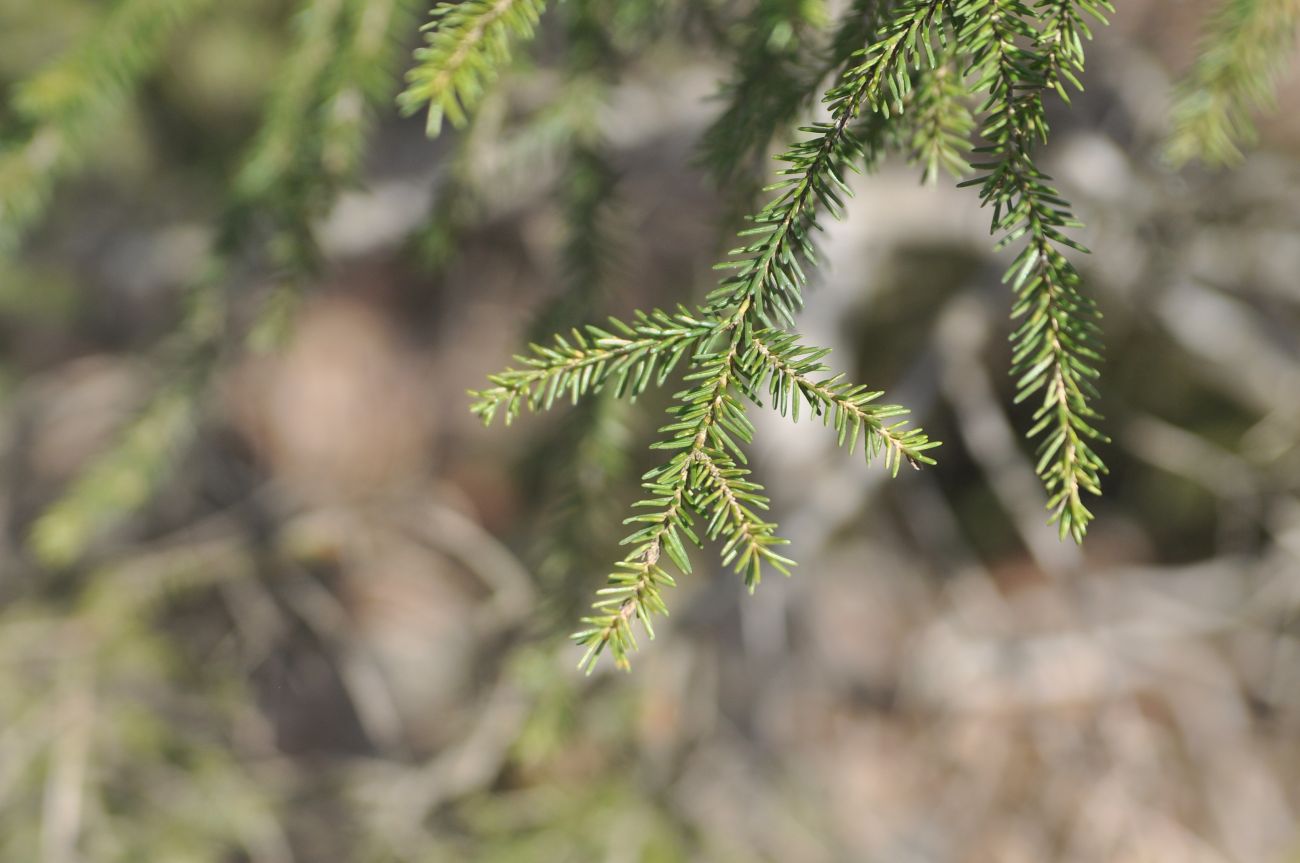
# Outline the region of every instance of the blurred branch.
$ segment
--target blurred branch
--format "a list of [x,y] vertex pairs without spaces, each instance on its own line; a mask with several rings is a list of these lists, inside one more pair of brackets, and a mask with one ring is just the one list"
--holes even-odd
[[1178,89],[1172,111],[1173,128],[1166,146],[1166,157],[1177,166],[1196,158],[1213,165],[1235,164],[1242,159],[1241,145],[1253,145],[1258,138],[1251,112],[1273,108],[1276,100],[1274,90],[1281,71],[1291,58],[1300,17],[1300,6],[1292,0],[1221,0],[1205,26],[1195,65]]
[[81,858],[77,848],[82,825],[91,736],[94,725],[94,700],[86,674],[82,671],[70,671],[59,688],[63,693],[60,703],[60,733],[54,745],[51,767],[47,773],[42,811],[41,836],[41,863],[74,863]]
[[205,9],[209,0],[118,0],[103,17],[93,22],[79,44],[18,87],[11,105],[26,128],[23,142],[0,150],[0,254],[12,252],[28,229],[41,218],[59,181],[100,142],[102,130],[164,53],[175,30]]

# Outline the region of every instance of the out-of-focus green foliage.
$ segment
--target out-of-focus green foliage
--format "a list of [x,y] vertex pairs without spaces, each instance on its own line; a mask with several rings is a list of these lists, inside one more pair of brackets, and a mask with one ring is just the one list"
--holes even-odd
[[428,26],[428,44],[417,51],[417,65],[409,75],[409,85],[400,98],[404,110],[411,113],[428,106],[427,130],[432,137],[440,132],[443,118],[447,116],[456,127],[463,127],[504,64],[509,60],[512,42],[531,38],[545,6],[545,0],[468,0],[464,2],[441,2],[433,10],[434,19]]
[[[280,283],[247,338],[255,347],[282,341],[298,283],[317,268],[314,225],[358,169],[371,111],[396,91],[394,68],[400,36],[413,20],[407,0],[307,0],[295,14],[293,43],[267,96],[263,122],[232,181],[231,198],[216,234],[210,263],[189,287],[188,316],[165,354],[176,380],[162,382],[162,390],[122,435],[42,518],[33,533],[32,548],[42,562],[55,567],[74,563],[101,531],[148,501],[180,448],[186,445],[196,424],[197,404],[226,328],[225,281],[229,259],[247,251],[250,236],[257,236],[274,263]],[[135,45],[144,35],[123,45],[98,37],[35,82],[35,92],[58,91],[43,81],[69,79],[68,92],[75,92],[104,65],[115,70],[113,50],[126,52],[137,75],[146,68]],[[168,16],[151,15],[145,35],[161,41],[157,28]],[[117,15],[145,16],[128,2]],[[124,91],[130,83],[124,69],[113,82]],[[79,117],[91,108],[53,112]],[[43,102],[57,104],[57,99],[47,94]],[[64,97],[69,106],[78,107],[76,99]],[[64,122],[89,123],[85,117]]]
[[1197,61],[1178,92],[1172,114],[1173,129],[1167,145],[1167,157],[1178,166],[1196,158],[1218,165],[1238,163],[1242,157],[1240,146],[1254,144],[1257,136],[1251,113],[1274,106],[1274,86],[1283,67],[1291,59],[1300,18],[1300,6],[1291,0],[1225,0],[1207,23]]
[[148,501],[154,489],[168,474],[174,464],[177,443],[189,440],[193,418],[193,398],[184,391],[169,390],[159,394],[131,424],[116,444],[81,475],[58,503],[47,511],[32,529],[31,550],[43,564],[55,568],[74,563],[97,537],[98,532],[114,522],[123,513],[134,512]]
[[[722,185],[733,181],[767,154],[774,134],[791,124],[819,92],[824,63],[818,64],[817,76],[804,66],[819,53],[814,43],[824,24],[828,13],[824,3],[811,0],[759,0],[745,22],[734,51],[734,77],[725,84],[719,96],[726,106],[703,136],[701,147],[704,161]],[[834,57],[832,64],[843,59]]]
[[99,139],[100,130],[162,56],[177,27],[203,10],[207,0],[124,0],[90,24],[80,44],[18,86],[9,103],[15,124],[21,130],[18,138],[0,143],[0,253],[11,251],[31,225],[42,216],[58,179],[69,171]]

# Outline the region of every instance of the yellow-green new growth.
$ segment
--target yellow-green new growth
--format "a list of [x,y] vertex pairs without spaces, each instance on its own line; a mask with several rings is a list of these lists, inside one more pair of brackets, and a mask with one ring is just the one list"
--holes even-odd
[[408,88],[398,97],[403,113],[412,114],[427,106],[427,129],[430,136],[439,135],[444,116],[456,127],[463,127],[491,84],[511,58],[512,42],[531,38],[546,4],[544,0],[464,0],[458,3],[441,2],[431,12],[433,20],[426,25],[426,45],[416,50],[417,65],[408,73]]

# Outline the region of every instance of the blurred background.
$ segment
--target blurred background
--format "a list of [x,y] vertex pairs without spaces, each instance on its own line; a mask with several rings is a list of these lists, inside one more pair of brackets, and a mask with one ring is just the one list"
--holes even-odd
[[[745,2],[561,4],[467,130],[432,140],[391,106],[426,8],[396,0],[226,0],[0,2],[0,683],[0,861],[321,862],[343,861],[1179,861],[1300,861],[1300,142],[1295,78],[1240,168],[1171,170],[1161,159],[1173,82],[1188,69],[1207,6],[1172,0],[1125,1],[1090,49],[1086,93],[1053,110],[1047,165],[1086,223],[1083,274],[1105,313],[1106,493],[1083,548],[1055,538],[1007,374],[1008,297],[977,195],[895,157],[856,185],[847,222],[826,225],[818,280],[799,327],[839,371],[887,392],[943,443],[936,467],[889,476],[838,449],[827,430],[755,408],[754,465],[800,568],[748,594],[707,548],[668,598],[673,612],[625,675],[606,664],[586,678],[566,637],[608,571],[666,396],[652,391],[634,406],[606,399],[484,430],[466,396],[526,342],[575,323],[701,297],[770,163],[705,168],[733,57],[749,49]],[[829,27],[839,6],[808,2],[809,30],[762,43],[778,53]]]

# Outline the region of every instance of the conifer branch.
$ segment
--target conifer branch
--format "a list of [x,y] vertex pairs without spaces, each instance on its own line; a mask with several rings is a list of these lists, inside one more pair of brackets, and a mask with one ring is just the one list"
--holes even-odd
[[1251,115],[1254,110],[1271,108],[1274,104],[1277,79],[1295,46],[1296,30],[1300,22],[1300,5],[1293,0],[1224,0],[1208,21],[1194,68],[1178,90],[1172,112],[1173,129],[1166,146],[1166,156],[1177,166],[1196,158],[1212,165],[1233,164],[1242,159],[1241,146],[1255,144],[1258,135]]
[[1082,38],[1088,36],[1079,9],[1100,18],[1111,7],[1103,0],[1050,0],[1042,5],[1042,32],[1034,27],[1035,15],[1018,0],[967,0],[956,9],[964,25],[958,39],[972,50],[972,68],[979,77],[978,89],[988,91],[982,135],[989,143],[978,151],[989,158],[972,166],[986,174],[961,185],[979,185],[982,203],[993,206],[992,231],[1002,232],[999,250],[1023,238],[1027,242],[1003,277],[1017,294],[1012,317],[1022,320],[1014,335],[1013,367],[1019,403],[1042,391],[1029,437],[1043,436],[1039,444],[1037,470],[1049,494],[1050,521],[1057,524],[1061,535],[1081,541],[1093,516],[1081,500],[1081,491],[1099,494],[1104,467],[1091,442],[1106,439],[1093,425],[1100,417],[1092,406],[1099,354],[1096,306],[1079,288],[1079,275],[1060,247],[1087,252],[1063,230],[1082,226],[1034,162],[1030,150],[1048,136],[1041,95],[1048,86],[1063,93],[1062,79],[1072,81],[1083,65]]
[[768,510],[770,502],[760,485],[748,479],[750,471],[737,465],[732,458],[720,452],[703,449],[696,454],[696,463],[703,476],[693,485],[705,492],[691,500],[696,511],[706,513],[711,509],[706,533],[710,539],[722,539],[724,543],[720,551],[723,566],[733,566],[736,572],[744,572],[746,585],[752,593],[761,579],[762,564],[766,563],[787,576],[796,562],[777,553],[770,547],[789,543],[775,534],[776,525],[763,520],[754,510]]
[[59,179],[76,167],[96,141],[96,135],[158,61],[177,27],[201,12],[210,0],[123,0],[93,26],[84,40],[17,88],[11,102],[22,137],[18,142],[0,150],[0,252],[10,252],[45,212]]
[[690,566],[681,537],[700,543],[691,518],[691,510],[711,511],[706,535],[724,539],[723,563],[745,572],[746,582],[751,588],[759,582],[764,562],[785,573],[793,563],[772,548],[785,543],[775,535],[775,525],[762,521],[753,510],[768,506],[760,486],[745,479],[746,472],[738,468],[731,455],[745,459],[739,443],[752,443],[753,428],[731,390],[742,383],[740,332],[735,331],[725,351],[697,359],[698,370],[686,377],[697,384],[678,395],[678,402],[668,411],[676,421],[659,429],[666,437],[651,448],[676,451],[669,461],[646,474],[644,486],[652,495],[633,506],[657,509],[655,513],[630,517],[626,523],[645,524],[622,542],[634,548],[617,566],[593,607],[593,614],[582,619],[590,627],[571,636],[587,649],[579,665],[590,672],[600,654],[608,647],[618,667],[629,668],[629,653],[637,648],[630,621],[640,619],[652,639],[651,614],[668,614],[659,588],[675,584],[658,560],[665,552],[682,573],[689,574]]
[[510,424],[522,409],[545,410],[566,395],[575,401],[588,393],[601,391],[612,378],[616,394],[636,397],[652,383],[662,384],[688,350],[718,331],[718,324],[706,317],[694,316],[684,307],[672,314],[657,309],[648,314],[638,310],[631,325],[611,316],[609,330],[591,325],[571,331],[569,339],[557,334],[552,346],[530,345],[532,356],[515,356],[522,368],[511,368],[488,378],[496,386],[469,394],[476,399],[471,410],[489,424],[503,408],[505,421]]
[[938,181],[939,172],[943,171],[958,179],[969,172],[970,136],[977,127],[968,102],[968,93],[957,63],[956,45],[950,43],[945,49],[939,63],[918,73],[905,113],[899,118],[907,130],[906,148],[911,161],[922,166],[922,182],[929,185]]
[[683,572],[689,571],[680,534],[698,542],[690,521],[691,510],[708,513],[707,537],[723,539],[723,563],[744,572],[751,589],[760,579],[764,562],[786,573],[792,563],[773,549],[784,542],[757,513],[769,504],[760,486],[748,479],[742,445],[752,442],[753,428],[732,390],[753,393],[756,375],[797,386],[833,419],[841,435],[864,433],[868,458],[881,453],[894,471],[904,458],[916,465],[929,459],[921,453],[932,445],[921,431],[904,431],[903,423],[885,424],[900,409],[868,405],[877,395],[835,379],[815,383],[805,376],[816,364],[802,363],[792,342],[774,350],[753,337],[754,327],[775,317],[789,324],[800,303],[806,278],[800,262],[815,259],[810,236],[820,206],[839,216],[848,191],[839,174],[864,152],[852,125],[864,109],[886,116],[900,112],[909,91],[911,70],[935,63],[934,40],[945,0],[912,1],[895,10],[879,41],[867,47],[826,96],[831,120],[806,129],[814,136],[789,150],[781,193],[763,209],[743,236],[761,235],[761,239],[736,251],[720,268],[737,270],[714,291],[700,314],[641,313],[632,326],[614,320],[618,334],[592,327],[556,339],[553,347],[532,346],[532,356],[516,358],[522,367],[489,378],[495,387],[477,393],[472,410],[488,422],[503,408],[508,422],[523,408],[547,408],[565,394],[576,400],[614,380],[616,389],[636,395],[653,380],[662,383],[684,354],[691,352],[690,389],[678,393],[670,414],[677,420],[659,430],[667,436],[651,447],[677,453],[667,463],[647,474],[645,486],[652,496],[638,504],[657,510],[628,520],[643,526],[624,541],[635,548],[616,566],[583,629],[573,637],[587,649],[580,664],[589,670],[607,647],[622,668],[635,645],[630,621],[640,618],[653,638],[650,615],[666,612],[660,588],[673,580],[658,563],[665,551]]
[[462,0],[458,2],[440,2],[431,12],[433,20],[426,25],[426,44],[415,52],[417,64],[408,74],[408,88],[399,96],[399,105],[405,113],[412,114],[428,106],[427,132],[432,138],[440,133],[444,116],[456,127],[463,127],[502,67],[509,61],[513,42],[531,40],[547,0]]
[[[264,122],[235,179],[233,194],[204,268],[186,288],[187,310],[159,356],[162,363],[176,371],[172,384],[157,392],[106,451],[100,453],[72,486],[42,514],[31,534],[32,549],[46,566],[65,566],[81,557],[92,540],[119,519],[143,506],[198,426],[199,397],[216,364],[228,328],[225,286],[230,258],[244,249],[258,225],[255,215],[270,215],[276,235],[270,243],[275,268],[290,273],[292,285],[317,262],[312,222],[329,206],[343,180],[354,172],[366,129],[365,100],[382,98],[389,57],[407,0],[305,0],[296,19],[297,34],[283,73],[267,99]],[[292,293],[275,290],[248,335],[249,340],[277,338],[290,314]],[[341,109],[352,101],[351,93],[362,98],[355,121],[330,129]]]
[[785,178],[768,188],[782,191],[753,218],[754,225],[739,236],[760,238],[732,251],[732,259],[717,266],[736,271],[709,295],[709,308],[718,313],[737,308],[741,317],[752,317],[767,325],[792,324],[807,278],[798,260],[815,261],[809,234],[817,228],[816,209],[819,204],[838,218],[843,209],[843,197],[851,193],[840,175],[861,153],[861,146],[848,127],[865,107],[887,114],[899,112],[909,87],[908,69],[934,63],[933,41],[939,14],[946,0],[908,0],[893,13],[880,39],[861,52],[858,65],[848,68],[825,98],[831,120],[801,129],[814,136],[798,143],[778,158],[789,165],[778,173]]
[[873,404],[884,393],[849,383],[842,374],[816,381],[812,376],[825,372],[828,367],[820,361],[830,351],[800,344],[796,335],[780,331],[764,330],[749,335],[753,351],[753,364],[747,371],[755,392],[766,390],[773,405],[783,417],[788,414],[798,422],[801,401],[828,426],[833,426],[840,446],[847,440],[850,454],[861,436],[864,455],[869,463],[876,457],[883,456],[885,467],[895,475],[904,461],[915,468],[935,462],[925,452],[940,445],[938,441],[931,441],[920,428],[907,428],[905,421],[889,423],[891,419],[907,415],[909,411],[901,406]]
[[636,505],[658,509],[654,514],[633,517],[629,522],[647,525],[624,540],[634,550],[618,564],[584,629],[573,637],[588,649],[580,665],[589,670],[605,647],[610,647],[618,666],[626,668],[635,644],[630,621],[641,619],[652,638],[651,613],[668,614],[659,588],[674,583],[658,562],[665,551],[683,573],[690,572],[680,534],[699,543],[688,516],[692,511],[707,516],[706,537],[723,540],[722,562],[743,574],[751,590],[758,584],[765,563],[786,574],[794,563],[773,548],[786,543],[756,511],[768,509],[769,501],[761,486],[748,479],[743,446],[752,442],[754,429],[733,389],[756,395],[765,384],[778,411],[798,416],[800,398],[838,434],[839,443],[853,450],[860,435],[867,460],[880,456],[894,475],[904,461],[916,467],[934,462],[925,452],[939,445],[919,429],[908,429],[905,421],[889,422],[908,413],[899,406],[872,404],[882,394],[846,383],[840,375],[823,381],[811,378],[826,369],[820,361],[827,351],[802,346],[792,334],[769,330],[754,332],[744,324],[730,329],[730,345],[721,353],[697,356],[687,380],[698,383],[678,396],[678,403],[669,411],[676,421],[659,429],[666,437],[651,448],[677,452],[670,461],[647,474],[645,486],[652,496]]
[[726,99],[726,106],[701,138],[701,160],[720,183],[730,182],[744,168],[753,166],[766,152],[774,134],[796,116],[820,91],[820,83],[826,72],[820,68],[815,76],[808,73],[803,49],[819,25],[824,11],[820,4],[811,4],[803,0],[759,0],[744,23],[744,36],[736,47],[732,77],[723,84],[717,98]]

